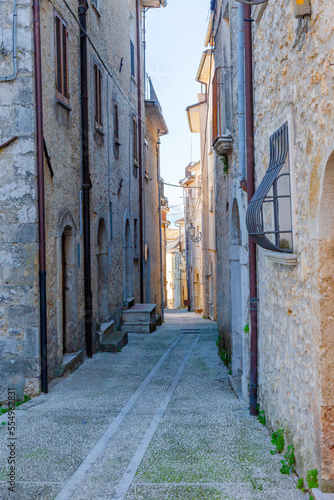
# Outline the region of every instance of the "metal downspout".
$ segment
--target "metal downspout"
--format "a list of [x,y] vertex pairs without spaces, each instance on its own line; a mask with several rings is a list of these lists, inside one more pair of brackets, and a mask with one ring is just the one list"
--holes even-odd
[[144,262],[143,221],[143,179],[142,156],[142,103],[141,80],[141,60],[140,39],[141,21],[139,0],[136,0],[137,30],[137,74],[138,96],[138,139],[139,149],[138,153],[139,167],[139,221],[140,225],[139,229],[140,243],[140,302],[143,303],[144,299]]
[[[253,92],[252,55],[252,36],[251,5],[244,5],[245,31],[245,76],[246,98],[246,130],[247,152],[247,188],[248,204],[255,192],[254,169],[254,137]],[[249,269],[250,291],[250,312],[251,334],[251,354],[250,377],[250,415],[257,415],[257,387],[258,383],[257,364],[258,351],[257,338],[257,304],[258,300],[257,295],[256,245],[253,239],[249,235]]]
[[47,318],[46,285],[46,258],[45,235],[45,202],[44,179],[44,151],[43,128],[42,86],[41,51],[40,24],[40,9],[39,0],[33,0],[33,7],[34,42],[35,56],[35,84],[36,106],[36,130],[37,152],[37,173],[38,195],[38,222],[39,244],[39,278],[40,322],[40,341],[41,363],[41,388],[43,392],[48,393],[47,354]]
[[238,4],[238,9],[238,104],[239,126],[239,175],[240,187],[247,191],[246,171],[245,156],[245,84],[244,61],[244,45],[245,41],[244,30],[244,8],[242,4]]
[[80,32],[80,74],[81,96],[81,143],[82,165],[83,214],[84,238],[84,283],[85,305],[85,330],[86,352],[88,357],[92,357],[92,301],[91,278],[91,256],[90,233],[90,194],[91,184],[89,168],[89,157],[88,102],[87,50],[87,37],[85,33],[87,26],[87,13],[88,5],[86,0],[79,0],[79,18],[80,24],[83,28]]

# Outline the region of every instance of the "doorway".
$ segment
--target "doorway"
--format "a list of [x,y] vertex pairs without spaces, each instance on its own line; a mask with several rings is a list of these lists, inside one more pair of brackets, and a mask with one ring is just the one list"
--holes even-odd
[[100,322],[107,322],[109,318],[108,293],[108,250],[106,228],[104,219],[101,218],[99,222],[98,229],[98,236],[97,240],[98,244],[97,261],[98,287],[98,316]]

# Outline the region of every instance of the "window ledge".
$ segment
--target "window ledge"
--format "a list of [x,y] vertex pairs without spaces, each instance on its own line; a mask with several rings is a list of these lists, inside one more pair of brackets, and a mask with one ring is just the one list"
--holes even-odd
[[255,22],[260,22],[261,19],[264,11],[267,5],[267,1],[266,3],[253,6],[252,11],[252,16]]
[[103,137],[105,134],[103,130],[103,127],[97,123],[95,121],[95,131],[102,135]]
[[97,5],[93,2],[91,2],[91,4],[98,16],[101,17],[101,13]]
[[280,264],[291,266],[293,266],[297,265],[297,255],[292,253],[276,252],[272,251],[268,251],[264,253],[265,257],[270,261]]
[[72,108],[67,104],[61,100],[60,99],[56,99],[56,103],[61,106],[65,109],[70,112],[72,111]]

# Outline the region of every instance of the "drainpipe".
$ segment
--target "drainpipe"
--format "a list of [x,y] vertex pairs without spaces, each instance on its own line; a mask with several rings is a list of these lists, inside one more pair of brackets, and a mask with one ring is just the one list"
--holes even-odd
[[138,154],[139,158],[139,203],[140,239],[140,302],[143,303],[144,299],[144,259],[143,228],[143,179],[142,156],[142,103],[141,80],[141,60],[140,39],[141,21],[139,0],[136,0],[137,28],[137,74],[138,96],[138,136],[139,150]]
[[240,187],[246,191],[247,191],[245,156],[245,85],[244,62],[244,45],[245,41],[244,30],[244,8],[242,4],[238,4],[238,9],[238,104],[239,126],[239,173]]
[[[246,98],[246,131],[247,153],[247,195],[249,203],[253,196],[255,191],[254,172],[254,127],[253,104],[253,85],[252,62],[252,36],[251,9],[250,5],[244,5],[245,31],[245,76]],[[250,415],[257,415],[257,357],[258,353],[257,338],[257,294],[256,245],[253,239],[249,235],[249,269],[250,291],[250,312],[251,334],[251,353],[250,376]]]
[[92,358],[92,301],[91,278],[91,256],[90,233],[90,194],[91,184],[89,168],[89,146],[88,113],[88,97],[87,52],[87,37],[85,34],[87,26],[87,13],[88,5],[86,0],[79,0],[79,21],[82,28],[80,31],[80,73],[81,95],[81,132],[82,174],[83,208],[84,244],[84,283],[85,305],[85,330],[86,352],[88,357]]
[[36,130],[37,152],[37,173],[38,195],[38,221],[39,243],[39,289],[40,311],[40,341],[41,363],[41,388],[43,392],[48,393],[47,354],[47,320],[46,285],[46,260],[45,237],[45,203],[44,180],[44,151],[43,128],[42,88],[41,51],[40,24],[40,11],[39,0],[33,0],[33,7],[34,38],[35,58],[35,83],[36,105]]

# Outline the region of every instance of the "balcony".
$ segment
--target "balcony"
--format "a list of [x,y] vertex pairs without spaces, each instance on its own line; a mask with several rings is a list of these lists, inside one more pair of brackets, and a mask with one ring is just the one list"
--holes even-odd
[[151,122],[153,126],[158,132],[159,136],[168,134],[168,129],[163,115],[161,106],[157,97],[151,78],[146,74],[145,79],[145,105],[146,115]]
[[228,128],[231,112],[230,106],[231,100],[230,75],[230,69],[226,68],[218,67],[215,72],[212,85],[213,85],[213,106],[212,129],[212,145],[214,150],[219,154],[227,154],[232,150],[233,144],[233,139]]

